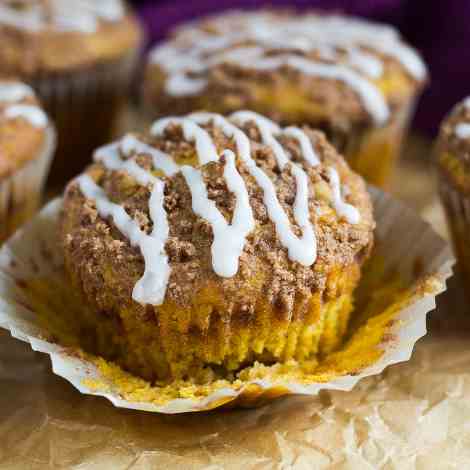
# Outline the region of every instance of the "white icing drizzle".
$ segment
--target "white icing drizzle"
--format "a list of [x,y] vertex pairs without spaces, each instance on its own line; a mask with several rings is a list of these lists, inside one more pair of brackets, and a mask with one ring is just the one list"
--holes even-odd
[[229,118],[242,125],[250,121],[254,122],[259,129],[263,143],[267,145],[272,149],[278,165],[281,171],[289,161],[289,159],[281,144],[276,139],[273,134],[277,134],[281,133],[280,127],[275,123],[269,119],[254,112],[250,111],[240,111],[232,114]]
[[320,164],[320,161],[312,145],[310,138],[300,129],[296,127],[288,127],[283,130],[283,134],[290,137],[297,139],[300,145],[303,156],[307,163],[312,166],[316,166]]
[[59,31],[75,31],[85,33],[93,33],[97,31],[100,20],[111,22],[119,21],[125,14],[125,8],[122,0],[48,0],[50,11],[44,6],[23,0],[23,8],[19,9],[14,7],[15,1],[10,6],[8,0],[0,5],[0,24],[5,24],[16,28],[28,30],[35,32],[45,29],[50,26]]
[[352,48],[348,50],[348,62],[351,66],[356,68],[373,79],[377,79],[381,77],[383,73],[383,65],[381,61],[372,55],[359,52],[359,50]]
[[[120,20],[125,14],[125,10],[124,3],[120,0],[75,0],[77,3],[78,9],[86,10],[92,14],[100,18],[110,22],[115,22]],[[56,2],[58,1],[64,4],[64,0],[53,0]],[[71,4],[70,0],[66,0],[67,5]]]
[[34,97],[34,92],[30,87],[20,82],[4,82],[0,81],[0,103],[7,103],[7,107],[3,108],[2,114],[5,119],[12,119],[21,118],[27,120],[33,127],[44,128],[48,125],[48,118],[44,111],[37,106],[29,104],[21,103],[21,101],[29,97]]
[[456,136],[461,139],[465,139],[470,138],[470,123],[461,123],[456,126],[454,131]]
[[360,96],[364,106],[368,112],[373,118],[377,124],[383,124],[389,117],[389,109],[387,104],[383,95],[375,85],[362,77],[351,69],[341,65],[333,65],[313,62],[297,56],[293,56],[285,60],[288,65],[301,71],[308,75],[316,76],[324,78],[341,81],[347,85]]
[[[346,47],[351,44],[363,46],[384,54],[397,60],[408,72],[412,76],[416,79],[421,80],[425,78],[427,73],[425,65],[421,58],[416,52],[401,41],[399,35],[395,29],[390,26],[380,24],[376,24],[356,18],[348,18],[335,15],[324,17],[312,15],[311,24],[308,17],[301,21],[299,28],[313,39],[322,40],[322,38],[329,43],[339,47]],[[293,24],[294,32],[297,27]]]
[[26,120],[35,127],[41,128],[45,128],[48,123],[48,119],[46,114],[39,107],[31,105],[21,104],[14,104],[7,107],[4,111],[4,116],[8,119],[22,118]]
[[[163,303],[170,272],[168,257],[165,251],[165,246],[169,233],[167,216],[164,206],[164,184],[161,180],[142,168],[132,159],[123,160],[118,153],[122,148],[122,141],[98,149],[95,153],[95,160],[101,162],[107,168],[111,170],[123,170],[130,174],[142,186],[152,185],[151,195],[149,201],[149,211],[153,224],[152,233],[148,235],[140,229],[138,223],[132,220],[121,206],[115,204],[107,199],[103,190],[96,185],[90,177],[84,175],[79,178],[79,186],[86,197],[95,201],[98,212],[103,217],[112,217],[117,228],[130,239],[132,245],[139,247],[145,262],[145,270],[143,275],[135,285],[132,296],[135,301],[144,304],[160,305]],[[138,151],[136,153],[148,153]]]
[[[245,14],[233,13],[220,17],[213,22],[219,34],[209,34],[196,27],[181,28],[177,39],[153,50],[150,57],[151,62],[157,63],[167,72],[166,91],[175,97],[201,93],[209,84],[202,74],[212,67],[225,62],[231,62],[243,67],[267,70],[287,66],[312,76],[341,81],[357,93],[368,112],[377,124],[383,124],[389,117],[389,110],[385,98],[376,85],[366,78],[378,79],[383,73],[383,61],[360,48],[366,47],[398,60],[412,77],[421,81],[426,75],[426,67],[417,53],[403,43],[393,28],[356,19],[337,16],[306,15],[302,17],[283,18],[267,13],[249,13]],[[320,61],[298,55],[315,51]],[[272,49],[282,53],[275,55],[266,55]],[[256,44],[246,46],[247,42]],[[188,73],[197,74],[192,77]]]
[[185,73],[176,73],[171,75],[166,83],[165,87],[168,93],[175,96],[192,95],[196,94],[204,90],[207,85],[207,81],[204,79],[196,79],[187,77]]
[[160,136],[164,134],[166,128],[171,124],[181,125],[182,126],[184,138],[189,141],[194,141],[196,146],[196,151],[199,159],[199,163],[203,165],[211,161],[217,161],[219,157],[212,139],[206,130],[200,127],[193,121],[187,118],[171,117],[158,120],[151,126],[151,132],[153,135]]
[[[460,139],[466,139],[470,138],[470,123],[468,122],[460,122],[462,123],[457,123],[454,129],[454,135]],[[470,110],[470,97],[467,97],[456,107],[461,106],[466,110]]]
[[[290,228],[290,222],[277,197],[276,190],[272,182],[262,170],[255,165],[249,167],[252,175],[263,189],[264,195],[264,201],[270,218],[274,223],[281,242],[287,249],[291,259],[305,266],[309,266],[315,262],[317,253],[317,243],[313,227],[309,219],[309,204],[308,177],[300,166],[292,164],[292,172],[296,180],[297,188],[294,206],[294,217],[297,224],[301,229],[302,237],[297,237]],[[241,111],[230,115],[231,119],[242,124],[251,121],[255,123],[260,131],[263,142],[273,150],[278,165],[281,170],[289,163],[289,158],[281,145],[272,134],[283,132],[278,125],[268,119],[253,112],[247,111]]]
[[32,31],[39,31],[43,25],[43,20],[41,19],[43,11],[40,5],[30,5],[27,9],[20,11],[8,5],[0,4],[0,23],[20,29],[24,29]]
[[213,201],[209,199],[201,171],[189,166],[184,166],[180,169],[192,194],[192,208],[195,213],[212,225],[213,235],[213,242],[211,248],[213,269],[215,273],[222,277],[232,277],[238,272],[239,262],[248,234],[254,229],[255,224],[246,186],[235,165],[235,155],[227,149],[224,153],[225,159],[224,176],[229,191],[236,195],[236,203],[231,224],[229,225],[226,220]]
[[[130,241],[131,245],[139,248],[145,261],[145,272],[133,289],[133,299],[143,304],[161,305],[164,300],[168,281],[171,273],[165,247],[169,234],[168,220],[164,205],[164,183],[151,172],[146,170],[137,163],[136,158],[142,154],[152,156],[153,168],[162,170],[166,176],[173,176],[180,170],[191,192],[193,212],[211,224],[213,235],[211,250],[214,273],[222,277],[233,277],[238,271],[240,258],[248,236],[255,226],[255,222],[246,185],[236,166],[236,155],[229,149],[224,150],[224,177],[228,190],[235,195],[235,206],[231,223],[227,221],[214,202],[210,200],[201,170],[190,166],[178,166],[170,156],[128,134],[119,141],[97,150],[94,158],[111,171],[125,171],[143,186],[151,186],[151,196],[149,200],[149,211],[153,226],[152,233],[146,234],[121,206],[110,201],[103,190],[86,174],[78,178],[79,187],[86,198],[93,200],[101,217],[111,217],[115,225]],[[310,220],[309,197],[309,177],[301,166],[293,162],[276,137],[284,135],[297,140],[303,157],[308,165],[315,166],[320,163],[308,136],[299,128],[291,127],[283,129],[268,119],[253,112],[241,111],[231,116],[230,120],[219,115],[201,112],[192,114],[185,118],[168,118],[157,121],[152,127],[152,133],[162,135],[169,124],[174,123],[182,126],[185,140],[194,141],[200,165],[219,159],[214,143],[208,132],[200,126],[212,122],[229,138],[234,140],[239,158],[263,191],[263,201],[281,243],[287,250],[290,259],[309,267],[315,262],[317,254],[317,243],[314,228]],[[252,158],[249,138],[235,123],[242,124],[250,120],[258,126],[263,142],[271,148],[281,169],[289,164],[296,183],[296,193],[293,209],[293,216],[302,233],[300,238],[292,231],[289,217],[279,201],[274,183]],[[338,173],[334,168],[329,168],[334,207],[338,214],[352,224],[359,223],[360,214],[357,209],[343,201]]]
[[345,202],[342,198],[340,181],[338,173],[336,169],[329,167],[328,170],[333,197],[333,205],[337,213],[341,216],[345,218],[348,223],[353,224],[358,224],[360,220],[360,214],[358,210],[353,206]]
[[277,140],[274,135],[284,135],[295,138],[299,142],[303,157],[311,166],[317,166],[320,162],[315,152],[307,135],[299,128],[291,126],[283,129],[271,120],[257,113],[250,111],[239,111],[234,113],[229,118],[243,125],[251,121],[257,126],[260,132],[263,143],[269,146],[273,151],[279,167],[281,171],[290,160],[286,152],[282,146]]
[[18,82],[4,82],[0,81],[0,102],[8,102],[8,103],[21,101],[26,98],[34,96],[32,88],[25,84]]
[[138,140],[135,136],[128,134],[121,140],[120,145],[121,149],[125,155],[129,155],[135,152],[138,154],[149,154],[152,158],[154,168],[160,169],[166,176],[172,176],[178,172],[180,168],[169,155],[153,147]]

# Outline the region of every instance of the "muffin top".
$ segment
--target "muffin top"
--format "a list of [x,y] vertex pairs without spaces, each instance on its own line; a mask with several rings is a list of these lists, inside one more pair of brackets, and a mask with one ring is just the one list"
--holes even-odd
[[[262,103],[266,99],[253,83],[288,90],[294,90],[309,102],[310,109],[318,107],[332,120],[344,115],[351,121],[368,121],[380,126],[389,120],[392,108],[409,99],[426,80],[426,68],[418,54],[404,43],[393,28],[355,18],[311,12],[301,13],[271,10],[263,10],[255,12],[232,12],[202,20],[177,29],[169,40],[153,50],[149,59],[149,78],[163,83],[155,92],[155,100],[162,113],[175,108],[188,109],[195,97],[202,95],[223,95],[226,109],[253,108],[252,102]],[[274,110],[269,116],[283,123],[283,113],[278,117],[274,108],[286,105],[279,94],[280,103],[271,103]],[[289,107],[294,107],[296,99],[290,96]],[[221,101],[214,98],[216,108]]]
[[123,1],[119,0],[1,0],[0,8],[0,70],[3,75],[27,77],[42,72],[51,73],[118,59],[140,44],[141,30],[135,18],[127,9]]
[[440,140],[443,146],[444,144],[446,150],[457,156],[467,163],[470,163],[470,96],[464,100],[456,105],[443,122],[440,131]]
[[465,192],[470,193],[470,96],[456,105],[442,122],[436,148],[437,152],[438,163],[441,170],[440,174],[447,177],[451,182]]
[[0,80],[0,180],[8,176],[27,162],[38,156],[45,142],[48,119],[38,102],[32,89],[21,82]]
[[308,128],[282,128],[266,118],[250,111],[239,111],[229,117],[201,112],[182,117],[164,118],[154,123],[149,133],[125,136],[122,140],[97,150],[94,164],[69,184],[65,194],[62,228],[64,246],[74,270],[79,272],[86,291],[93,294],[102,309],[129,302],[131,296],[138,304],[158,306],[167,301],[189,308],[194,294],[209,286],[216,286],[228,304],[249,310],[260,295],[285,312],[291,312],[296,298],[316,292],[324,293],[328,276],[332,271],[366,259],[372,243],[374,225],[371,204],[363,179],[351,171],[344,160],[326,140],[322,133]]

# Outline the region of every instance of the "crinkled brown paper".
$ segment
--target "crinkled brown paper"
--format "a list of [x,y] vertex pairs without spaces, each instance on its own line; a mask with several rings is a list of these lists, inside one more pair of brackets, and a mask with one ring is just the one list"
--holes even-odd
[[466,338],[429,338],[420,342],[411,361],[389,368],[383,375],[362,380],[352,392],[328,392],[316,397],[290,397],[258,409],[215,412],[170,416],[116,409],[104,399],[82,395],[62,379],[51,373],[48,359],[2,333],[0,352],[1,393],[0,398],[0,468],[33,469],[56,468],[91,469],[316,469],[326,468],[345,469],[422,469],[469,468],[470,462],[470,353]]

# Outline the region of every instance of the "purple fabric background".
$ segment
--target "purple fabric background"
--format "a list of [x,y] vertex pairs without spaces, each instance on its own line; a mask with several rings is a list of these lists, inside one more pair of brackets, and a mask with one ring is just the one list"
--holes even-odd
[[154,43],[162,39],[168,31],[179,22],[191,20],[203,15],[219,12],[231,8],[246,8],[251,9],[266,5],[305,8],[319,8],[344,12],[394,24],[402,33],[404,37],[422,53],[430,69],[431,81],[419,104],[415,121],[416,127],[432,135],[435,133],[440,121],[445,114],[457,101],[470,94],[470,0],[301,0],[291,1],[273,0],[266,2],[255,0],[194,0],[136,1],[142,19],[148,30],[150,41]]

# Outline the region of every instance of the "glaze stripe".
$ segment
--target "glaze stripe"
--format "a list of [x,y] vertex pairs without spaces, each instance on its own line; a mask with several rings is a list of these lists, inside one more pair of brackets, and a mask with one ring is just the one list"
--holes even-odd
[[7,107],[4,112],[4,116],[8,119],[22,118],[26,120],[33,126],[39,128],[45,128],[48,123],[48,118],[44,111],[37,106],[22,104],[14,104]]
[[3,117],[6,119],[15,119],[20,118],[24,119],[33,126],[39,128],[45,128],[48,124],[48,118],[44,111],[37,106],[29,104],[22,103],[23,100],[27,98],[34,97],[34,91],[29,86],[19,82],[0,81],[0,104],[7,103],[7,106],[3,110]]
[[232,277],[238,272],[239,260],[244,248],[246,237],[254,229],[255,223],[246,186],[235,165],[235,155],[230,150],[226,150],[223,155],[225,159],[224,176],[229,191],[235,195],[236,201],[232,223],[229,225],[222,214],[218,209],[214,201],[209,199],[201,171],[189,166],[182,166],[181,171],[191,192],[192,198],[192,209],[196,214],[211,224],[213,232],[213,242],[211,248],[213,269],[216,274],[222,277]]
[[132,159],[122,160],[119,153],[122,147],[122,141],[98,149],[95,154],[95,160],[100,162],[107,168],[111,170],[124,170],[138,181],[142,186],[153,185],[149,202],[149,209],[150,217],[153,222],[153,229],[150,235],[145,234],[140,228],[137,223],[131,220],[124,210],[117,209],[117,205],[112,203],[107,199],[105,194],[95,183],[91,184],[90,180],[79,179],[80,188],[86,197],[95,201],[98,211],[103,217],[112,216],[115,223],[119,230],[130,238],[133,245],[139,247],[145,262],[145,270],[143,276],[136,284],[133,290],[132,296],[135,301],[144,304],[161,305],[164,300],[167,284],[170,274],[170,269],[167,255],[165,251],[165,245],[168,239],[169,231],[167,216],[164,206],[164,184],[161,180],[142,168]]
[[40,2],[35,3],[24,0],[20,4],[24,8],[17,8],[16,5],[0,4],[0,23],[21,29],[37,32],[44,30],[51,26],[58,31],[69,32],[94,33],[98,30],[100,20],[111,22],[117,22],[125,16],[125,8],[122,0],[47,0],[43,6]]

